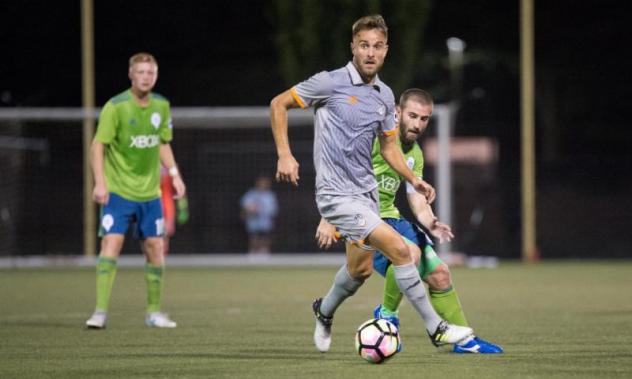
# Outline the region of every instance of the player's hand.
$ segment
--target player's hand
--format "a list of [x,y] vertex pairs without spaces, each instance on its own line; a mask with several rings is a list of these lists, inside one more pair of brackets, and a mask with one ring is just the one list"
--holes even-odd
[[295,158],[290,154],[279,157],[277,165],[276,180],[278,182],[291,182],[294,186],[298,186],[299,174],[299,165]]
[[435,189],[429,184],[423,180],[416,177],[411,184],[416,190],[416,191],[425,196],[429,205],[435,200],[436,194]]
[[450,242],[454,238],[454,234],[453,234],[450,226],[446,224],[442,223],[435,219],[431,226],[430,225],[429,231],[434,237],[438,239],[440,243],[446,242]]
[[174,199],[179,199],[185,196],[186,194],[186,187],[180,175],[177,175],[173,177],[172,182],[175,192]]
[[317,228],[315,238],[317,241],[319,248],[324,249],[329,249],[338,239],[335,226],[334,226],[329,223],[323,218]]
[[109,199],[109,192],[107,188],[104,184],[95,184],[92,197],[95,202],[101,205],[105,205],[108,203]]

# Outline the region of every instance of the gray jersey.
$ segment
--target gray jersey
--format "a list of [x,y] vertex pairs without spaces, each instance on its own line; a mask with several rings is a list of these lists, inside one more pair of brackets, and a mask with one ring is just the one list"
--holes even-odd
[[373,170],[371,154],[373,140],[378,133],[390,134],[395,133],[397,125],[394,96],[391,89],[376,77],[372,84],[365,84],[353,63],[349,62],[345,67],[329,72],[321,72],[302,82],[292,88],[292,95],[302,108],[313,106],[315,110],[314,123],[315,130],[314,147],[314,161],[316,172],[316,194],[351,195],[372,191],[377,185]]

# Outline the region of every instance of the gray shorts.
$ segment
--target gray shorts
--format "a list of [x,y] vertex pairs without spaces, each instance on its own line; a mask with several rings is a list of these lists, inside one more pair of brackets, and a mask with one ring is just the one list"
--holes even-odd
[[369,192],[353,195],[337,195],[325,194],[316,196],[316,201],[319,212],[329,223],[335,226],[342,236],[351,242],[356,241],[362,246],[367,236],[379,225],[383,222],[379,214],[379,207],[377,201],[377,190]]

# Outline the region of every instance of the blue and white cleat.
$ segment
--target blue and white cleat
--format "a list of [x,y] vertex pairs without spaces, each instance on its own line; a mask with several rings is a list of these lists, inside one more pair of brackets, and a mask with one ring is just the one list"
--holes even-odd
[[381,311],[382,309],[382,305],[380,304],[374,309],[373,313],[373,317],[376,319],[383,319],[388,321],[393,324],[399,329],[400,325],[400,323],[399,319],[397,315],[383,315]]
[[167,314],[160,312],[151,312],[146,315],[145,323],[148,327],[165,328],[177,328],[177,323],[170,319]]
[[459,343],[454,345],[453,352],[455,353],[466,354],[470,353],[477,354],[494,354],[503,353],[503,349],[499,346],[474,336]]
[[[400,324],[400,321],[397,315],[383,315],[381,311],[382,309],[382,304],[380,304],[374,309],[373,313],[373,317],[376,319],[383,319],[390,322],[391,323],[396,326],[399,331]],[[400,343],[397,350],[398,353],[402,351],[401,334],[400,335]]]

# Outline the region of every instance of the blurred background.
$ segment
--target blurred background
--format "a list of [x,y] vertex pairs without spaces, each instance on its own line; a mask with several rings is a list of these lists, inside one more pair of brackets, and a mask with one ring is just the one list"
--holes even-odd
[[[380,76],[398,94],[409,86],[429,90],[439,104],[458,102],[453,131],[455,140],[481,142],[492,151],[483,158],[453,159],[453,249],[473,255],[491,255],[508,259],[521,258],[520,149],[520,0],[443,1],[429,0],[315,1],[272,0],[240,2],[154,1],[94,1],[95,86],[97,107],[129,86],[127,74],[128,57],[139,51],[149,51],[159,60],[160,76],[155,91],[169,98],[174,109],[175,138],[172,145],[188,187],[190,216],[171,242],[171,253],[239,253],[247,251],[247,237],[240,211],[240,199],[260,174],[275,175],[276,157],[265,109],[272,97],[318,71],[339,68],[349,60],[350,27],[357,18],[369,13],[382,13],[389,26],[389,53]],[[534,0],[536,139],[536,214],[537,246],[542,258],[628,258],[632,236],[627,228],[632,212],[631,146],[632,126],[625,116],[631,98],[629,2],[612,0],[552,1]],[[80,1],[0,1],[0,256],[84,254],[82,119],[70,111],[82,105]],[[272,245],[273,253],[317,252],[313,237],[319,218],[314,202],[313,133],[307,110],[304,117],[289,126],[293,151],[301,165],[301,187],[272,184],[280,205]],[[462,42],[463,58],[458,71],[451,69],[447,40]],[[34,107],[62,109],[64,117],[26,117]],[[430,152],[438,123],[436,118],[421,142]],[[434,184],[436,162],[428,155],[425,178]],[[227,114],[247,110],[247,118],[216,117],[218,108]],[[137,254],[138,246],[128,238],[124,253]],[[188,117],[191,106],[206,110],[202,117]]]

